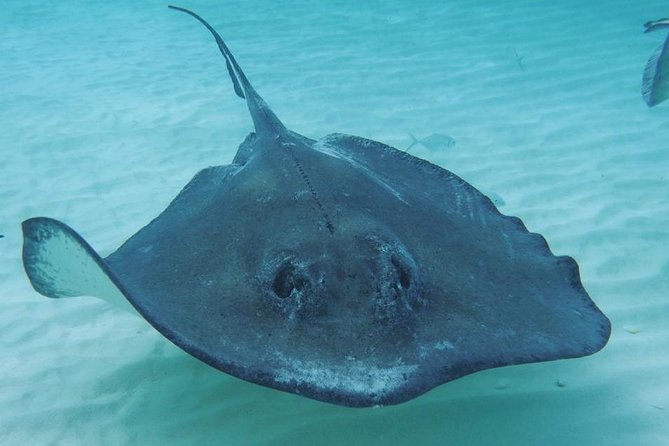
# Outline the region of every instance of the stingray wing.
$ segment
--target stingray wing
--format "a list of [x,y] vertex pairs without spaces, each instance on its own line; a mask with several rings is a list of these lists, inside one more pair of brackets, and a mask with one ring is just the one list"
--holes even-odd
[[[210,202],[217,199],[216,192],[223,193],[240,166],[233,164],[203,169],[190,181],[162,214],[132,237],[113,254],[104,259],[74,230],[58,220],[42,217],[32,218],[23,222],[23,258],[24,268],[35,290],[51,299],[86,295],[100,298],[116,306],[142,316],[166,337],[190,354],[210,364],[233,373],[228,366],[193,338],[203,331],[199,329],[189,330],[191,320],[182,314],[188,312],[188,306],[178,302],[174,305],[156,305],[156,295],[142,289],[148,286],[167,287],[170,283],[159,283],[149,275],[151,271],[144,268],[144,264],[152,258],[152,253],[143,249],[142,244],[145,239],[167,245],[159,254],[169,253],[169,244],[178,242],[179,232],[173,229],[188,227]],[[183,318],[187,329],[177,324],[170,324],[170,317],[176,319]],[[165,256],[157,261],[169,266],[174,259]]]
[[588,296],[581,283],[576,262],[570,256],[553,256],[543,236],[528,231],[520,219],[502,215],[488,198],[456,175],[435,165],[380,143],[355,136],[332,134],[322,139],[314,147],[324,153],[347,160],[357,169],[364,171],[399,199],[395,214],[383,218],[411,250],[422,272],[428,310],[421,320],[422,367],[415,377],[424,386],[432,386],[478,370],[507,365],[584,356],[601,350],[610,336],[610,323]]
[[22,228],[24,237],[23,252],[23,261],[25,270],[34,289],[43,295],[52,298],[59,298],[86,295],[95,296],[125,310],[134,311],[125,296],[122,286],[117,278],[104,261],[82,237],[66,224],[54,219],[43,217],[35,217],[22,222]]
[[648,107],[652,107],[660,103],[669,98],[669,57],[667,54],[669,51],[669,35],[664,43],[656,48],[646,64],[643,74],[642,87],[642,96]]
[[[351,165],[373,178],[399,199],[405,201],[410,197],[413,201],[427,204],[431,207],[441,208],[448,212],[454,211],[470,217],[473,222],[489,214],[501,215],[490,200],[467,182],[451,172],[427,161],[373,140],[342,134],[330,134],[313,145],[316,150],[349,161]],[[512,224],[518,224],[515,220]]]

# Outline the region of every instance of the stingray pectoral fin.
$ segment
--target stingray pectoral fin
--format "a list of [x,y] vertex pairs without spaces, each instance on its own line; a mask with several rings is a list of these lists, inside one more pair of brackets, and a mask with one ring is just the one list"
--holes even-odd
[[22,225],[24,239],[23,248],[23,264],[28,277],[35,290],[47,297],[57,298],[87,295],[100,298],[116,306],[135,313],[137,312],[128,301],[117,285],[113,275],[103,260],[80,235],[67,225],[57,220],[43,217],[27,219]]
[[642,82],[642,96],[648,107],[652,107],[660,103],[669,98],[669,36],[664,43],[656,48],[649,59],[644,70]]
[[665,29],[669,27],[669,18],[662,18],[657,20],[644,23],[645,31],[643,32],[647,33],[652,32],[658,30]]

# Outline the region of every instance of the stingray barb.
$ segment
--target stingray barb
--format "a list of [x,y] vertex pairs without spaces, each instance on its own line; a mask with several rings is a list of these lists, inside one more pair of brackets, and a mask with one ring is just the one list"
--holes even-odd
[[257,384],[330,403],[358,407],[395,404],[410,400],[444,383],[481,370],[508,365],[580,357],[599,351],[607,342],[611,325],[581,285],[577,263],[570,256],[553,256],[543,236],[529,232],[519,218],[502,215],[488,197],[450,171],[376,141],[335,132],[315,141],[287,129],[258,95],[219,34],[199,16],[183,8],[171,7],[195,17],[212,33],[225,60],[236,95],[245,98],[255,129],[241,144],[231,164],[203,168],[160,214],[104,259],[67,224],[47,217],[32,218],[24,222],[23,266],[35,290],[48,297],[95,296],[139,314],[178,347],[219,370]]

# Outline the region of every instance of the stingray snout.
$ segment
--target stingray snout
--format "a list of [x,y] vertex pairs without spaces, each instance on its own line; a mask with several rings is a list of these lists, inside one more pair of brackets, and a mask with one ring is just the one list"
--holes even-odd
[[308,317],[325,312],[350,312],[352,317],[385,324],[408,320],[425,302],[421,295],[422,281],[418,263],[400,241],[393,237],[370,236],[366,235],[337,240],[325,247],[307,243],[295,250],[283,251],[265,258],[258,277],[264,302],[276,311],[291,319]]

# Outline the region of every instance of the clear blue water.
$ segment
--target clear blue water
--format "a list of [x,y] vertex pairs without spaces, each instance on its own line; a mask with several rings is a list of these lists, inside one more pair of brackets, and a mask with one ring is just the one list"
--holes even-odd
[[643,35],[641,23],[669,15],[666,2],[649,0],[596,2],[567,1],[269,2],[186,2],[220,31],[257,89],[287,126],[314,139],[335,131],[358,135],[403,148],[411,143],[410,135],[449,134],[457,143],[443,151],[415,145],[411,153],[448,168],[484,191],[504,197],[503,213],[520,216],[530,229],[546,236],[554,252],[576,257],[589,295],[614,323],[610,345],[593,357],[485,371],[447,384],[403,405],[372,409],[346,409],[271,390],[224,375],[181,352],[144,322],[91,298],[48,301],[31,289],[20,264],[20,221],[42,214],[65,220],[105,255],[157,215],[201,167],[229,163],[252,125],[243,104],[233,95],[221,55],[204,29],[158,2],[9,1],[0,8],[0,234],[0,390],[0,444],[250,444],[669,445],[669,144],[669,103],[648,110],[640,97],[642,66],[665,33]]

